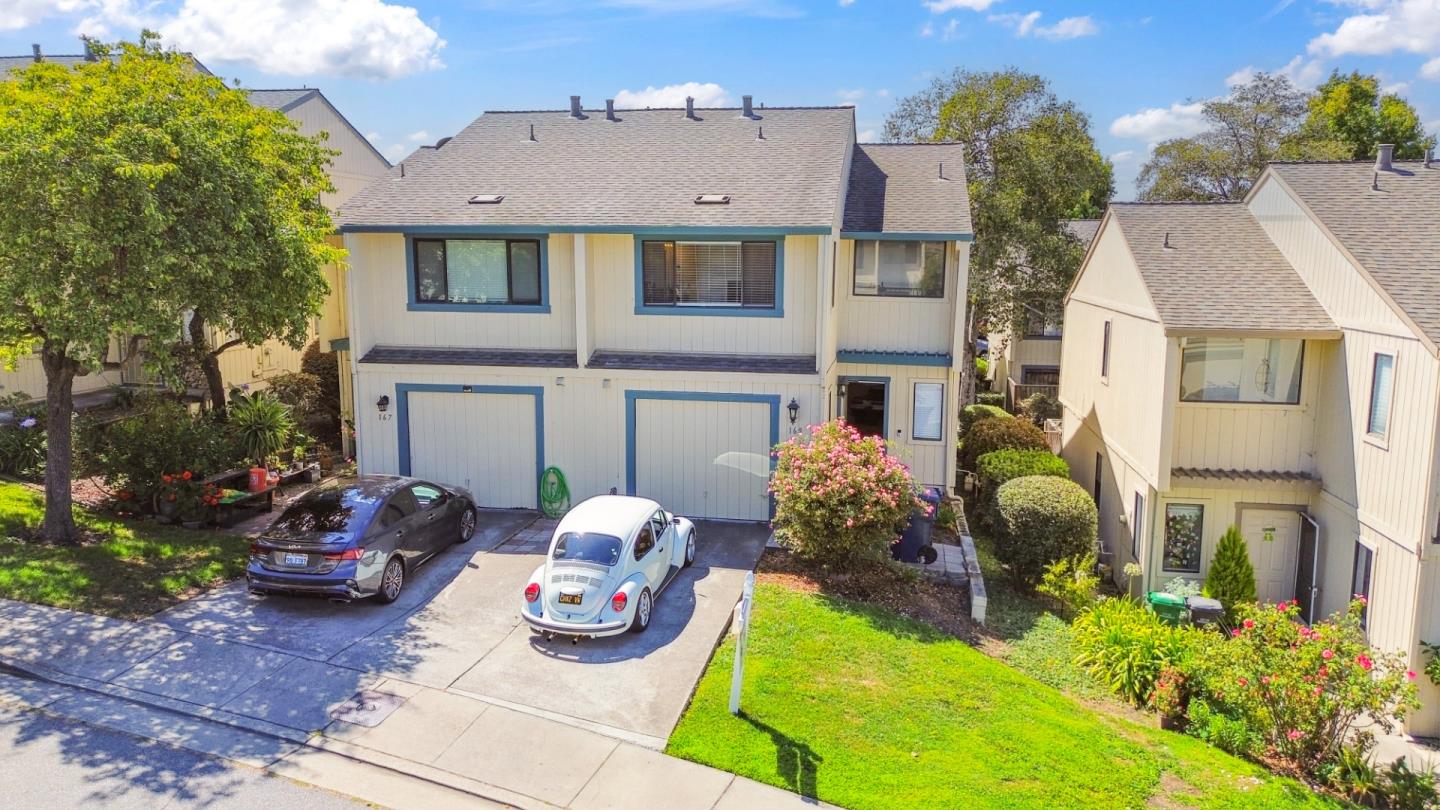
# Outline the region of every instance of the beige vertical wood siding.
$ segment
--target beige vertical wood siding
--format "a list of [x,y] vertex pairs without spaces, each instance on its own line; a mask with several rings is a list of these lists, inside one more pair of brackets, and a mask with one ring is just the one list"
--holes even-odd
[[388,164],[339,117],[335,110],[319,97],[314,97],[287,112],[287,116],[297,123],[300,132],[308,136],[326,133],[325,146],[339,150],[340,154],[334,157],[328,172],[336,191],[325,195],[323,200],[333,211],[377,178],[385,176],[389,170]]
[[[21,358],[17,361],[15,370],[11,371],[0,368],[0,396],[6,396],[21,392],[31,399],[44,399],[47,388],[46,378],[43,366],[39,357],[34,355]],[[98,390],[114,385],[120,385],[120,371],[102,371],[75,377],[73,391],[75,395]]]
[[[947,491],[954,486],[954,466],[958,396],[958,375],[943,367],[837,363],[836,378],[865,379],[888,379],[887,419],[888,433],[886,440],[891,452],[909,466],[915,480],[923,485],[942,487]],[[913,391],[915,382],[936,382],[944,384],[945,413],[942,418],[942,441],[915,440],[913,436]]]
[[844,349],[947,353],[951,351],[957,310],[956,303],[957,290],[965,283],[968,271],[968,252],[958,252],[947,245],[945,296],[939,299],[854,296],[854,240],[843,239],[840,243],[836,273],[837,284],[836,297],[839,321],[838,345]]
[[769,514],[768,482],[770,469],[772,410],[767,403],[657,399],[638,399],[635,404],[635,422],[636,494],[655,499],[673,511],[693,517],[765,520]]
[[1051,367],[1060,368],[1062,357],[1062,341],[1058,339],[1027,339],[1022,337],[1012,341],[1009,351],[1010,357],[1010,375],[1018,382],[1023,382],[1023,374],[1025,366]]

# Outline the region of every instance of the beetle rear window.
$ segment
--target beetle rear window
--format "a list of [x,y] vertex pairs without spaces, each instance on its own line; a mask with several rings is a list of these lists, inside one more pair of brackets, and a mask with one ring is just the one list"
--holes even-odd
[[606,534],[566,532],[560,535],[552,553],[552,559],[592,563],[607,566],[613,566],[619,561],[622,543],[619,538]]

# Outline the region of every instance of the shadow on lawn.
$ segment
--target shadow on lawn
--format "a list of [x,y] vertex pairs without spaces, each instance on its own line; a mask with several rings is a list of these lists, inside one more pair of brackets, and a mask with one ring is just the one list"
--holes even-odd
[[739,716],[758,730],[769,735],[776,747],[777,772],[785,781],[790,790],[812,799],[816,797],[818,766],[824,759],[803,742],[798,741],[775,728],[741,711]]

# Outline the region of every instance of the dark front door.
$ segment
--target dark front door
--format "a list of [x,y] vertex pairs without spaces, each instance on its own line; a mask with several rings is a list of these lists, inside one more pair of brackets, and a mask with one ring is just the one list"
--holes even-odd
[[1318,549],[1319,534],[1318,525],[1311,516],[1302,514],[1301,518],[1295,591],[1295,597],[1299,603],[1302,619],[1308,623],[1313,623],[1318,593],[1317,577],[1318,571]]
[[878,436],[884,438],[886,423],[885,405],[886,399],[886,384],[882,382],[851,381],[846,384],[846,401],[845,420],[864,436]]

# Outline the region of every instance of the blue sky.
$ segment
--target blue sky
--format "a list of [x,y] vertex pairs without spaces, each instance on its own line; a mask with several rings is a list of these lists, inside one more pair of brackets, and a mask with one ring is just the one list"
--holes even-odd
[[143,24],[162,31],[167,42],[196,53],[213,71],[252,87],[319,86],[339,109],[388,156],[397,159],[415,146],[454,133],[485,109],[560,108],[577,92],[590,107],[611,96],[633,104],[674,103],[690,92],[703,103],[734,102],[744,93],[770,105],[855,104],[860,134],[875,137],[894,101],[957,66],[979,71],[1011,65],[1046,76],[1060,95],[1074,100],[1089,114],[1100,150],[1115,161],[1118,199],[1133,195],[1133,178],[1151,143],[1195,131],[1199,101],[1222,93],[1249,69],[1284,71],[1302,85],[1313,85],[1335,68],[1373,72],[1416,104],[1430,131],[1440,130],[1440,0],[1273,0],[1139,3],[1098,0],[605,0],[599,2],[468,0],[7,0],[0,7],[0,53],[28,53],[34,41],[50,52],[76,52],[76,33],[131,39]]

